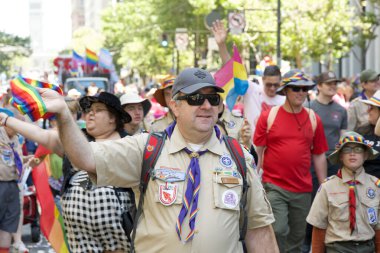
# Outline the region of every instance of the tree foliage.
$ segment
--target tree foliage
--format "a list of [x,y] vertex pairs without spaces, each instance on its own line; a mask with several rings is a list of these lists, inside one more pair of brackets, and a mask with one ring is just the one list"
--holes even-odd
[[0,31],[0,72],[10,73],[11,68],[12,64],[17,58],[30,56],[32,52],[30,46],[30,38],[23,38],[18,36],[14,36]]

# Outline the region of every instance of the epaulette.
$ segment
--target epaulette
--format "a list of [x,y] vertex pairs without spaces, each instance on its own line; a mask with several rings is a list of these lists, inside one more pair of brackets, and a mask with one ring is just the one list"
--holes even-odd
[[336,175],[331,175],[333,176],[330,176],[324,179],[323,183],[324,183],[334,178],[335,178]]

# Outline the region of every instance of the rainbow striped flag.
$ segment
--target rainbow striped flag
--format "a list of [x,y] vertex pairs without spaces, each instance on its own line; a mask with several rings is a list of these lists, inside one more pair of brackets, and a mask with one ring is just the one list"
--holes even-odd
[[96,53],[86,48],[86,64],[90,66],[94,66],[97,65],[98,61],[98,57]]
[[40,164],[32,170],[32,177],[36,188],[36,192],[37,198],[40,204],[41,209],[40,220],[40,227],[43,234],[49,242],[54,250],[58,253],[69,253],[69,247],[67,242],[66,233],[62,217],[54,201],[53,195],[50,189],[48,181],[48,177],[51,172],[49,168],[50,165],[49,150],[41,146],[39,146],[36,151],[36,154],[40,154],[36,158],[43,158],[40,156],[45,156]]
[[242,62],[240,55],[236,46],[234,44],[233,49],[233,56],[221,69],[216,72],[214,76],[217,86],[223,88],[225,92],[221,94],[222,98],[226,101],[227,106],[230,111],[232,110],[237,100],[238,96],[245,94],[248,88],[248,79],[246,70]]
[[54,115],[47,112],[46,107],[39,93],[36,89],[36,87],[41,88],[46,88],[53,89],[63,96],[63,92],[60,87],[56,85],[43,82],[21,77],[23,76],[17,76],[16,78],[10,81],[10,84],[12,96],[10,103],[16,108],[23,114],[27,114],[31,120],[35,121],[41,118],[47,119],[52,117]]

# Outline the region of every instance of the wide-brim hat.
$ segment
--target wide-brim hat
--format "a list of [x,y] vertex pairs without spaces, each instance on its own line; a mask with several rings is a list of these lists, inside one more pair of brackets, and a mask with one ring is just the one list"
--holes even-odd
[[331,164],[338,164],[340,161],[339,155],[340,151],[346,144],[351,143],[361,144],[361,145],[365,146],[369,156],[368,156],[367,160],[371,160],[375,159],[378,155],[379,153],[375,150],[372,147],[364,138],[363,136],[355,132],[349,131],[343,134],[340,138],[339,142],[336,146],[336,150],[332,153],[330,155],[328,158]]
[[283,77],[281,82],[281,86],[276,90],[276,93],[280,95],[285,95],[284,90],[287,86],[310,86],[310,88],[314,86],[315,86],[315,84],[310,77],[306,75],[303,71],[296,69],[295,69],[288,71]]
[[156,100],[161,106],[168,107],[168,106],[166,103],[164,95],[164,90],[173,86],[175,80],[175,76],[171,75],[170,75],[162,79],[160,88],[156,90],[153,96]]
[[151,108],[152,106],[151,102],[147,99],[142,98],[142,97],[137,94],[133,92],[131,92],[129,93],[123,94],[120,98],[121,106],[123,107],[128,104],[136,104],[140,103],[142,104],[144,117],[145,117]]
[[102,92],[92,96],[86,96],[80,99],[79,102],[80,106],[82,110],[85,110],[91,107],[92,104],[97,102],[102,103],[113,108],[118,112],[119,112],[122,118],[122,119],[125,123],[129,123],[131,121],[131,117],[128,113],[124,111],[121,105],[119,98],[112,94],[107,92]]
[[359,100],[362,102],[366,104],[372,105],[378,107],[380,107],[380,90],[378,90],[370,99],[366,100]]
[[177,93],[181,92],[185,94],[191,94],[203,88],[207,88],[209,87],[213,88],[218,92],[222,93],[225,91],[216,85],[215,81],[211,74],[207,71],[203,69],[199,68],[187,68],[181,72],[175,80],[172,91],[172,97],[174,97]]

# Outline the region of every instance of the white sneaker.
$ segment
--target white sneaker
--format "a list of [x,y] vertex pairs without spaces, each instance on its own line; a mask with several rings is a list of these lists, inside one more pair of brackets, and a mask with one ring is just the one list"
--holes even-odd
[[29,251],[29,250],[22,241],[21,242],[15,243],[12,245],[16,251],[16,252],[21,253],[28,253]]

